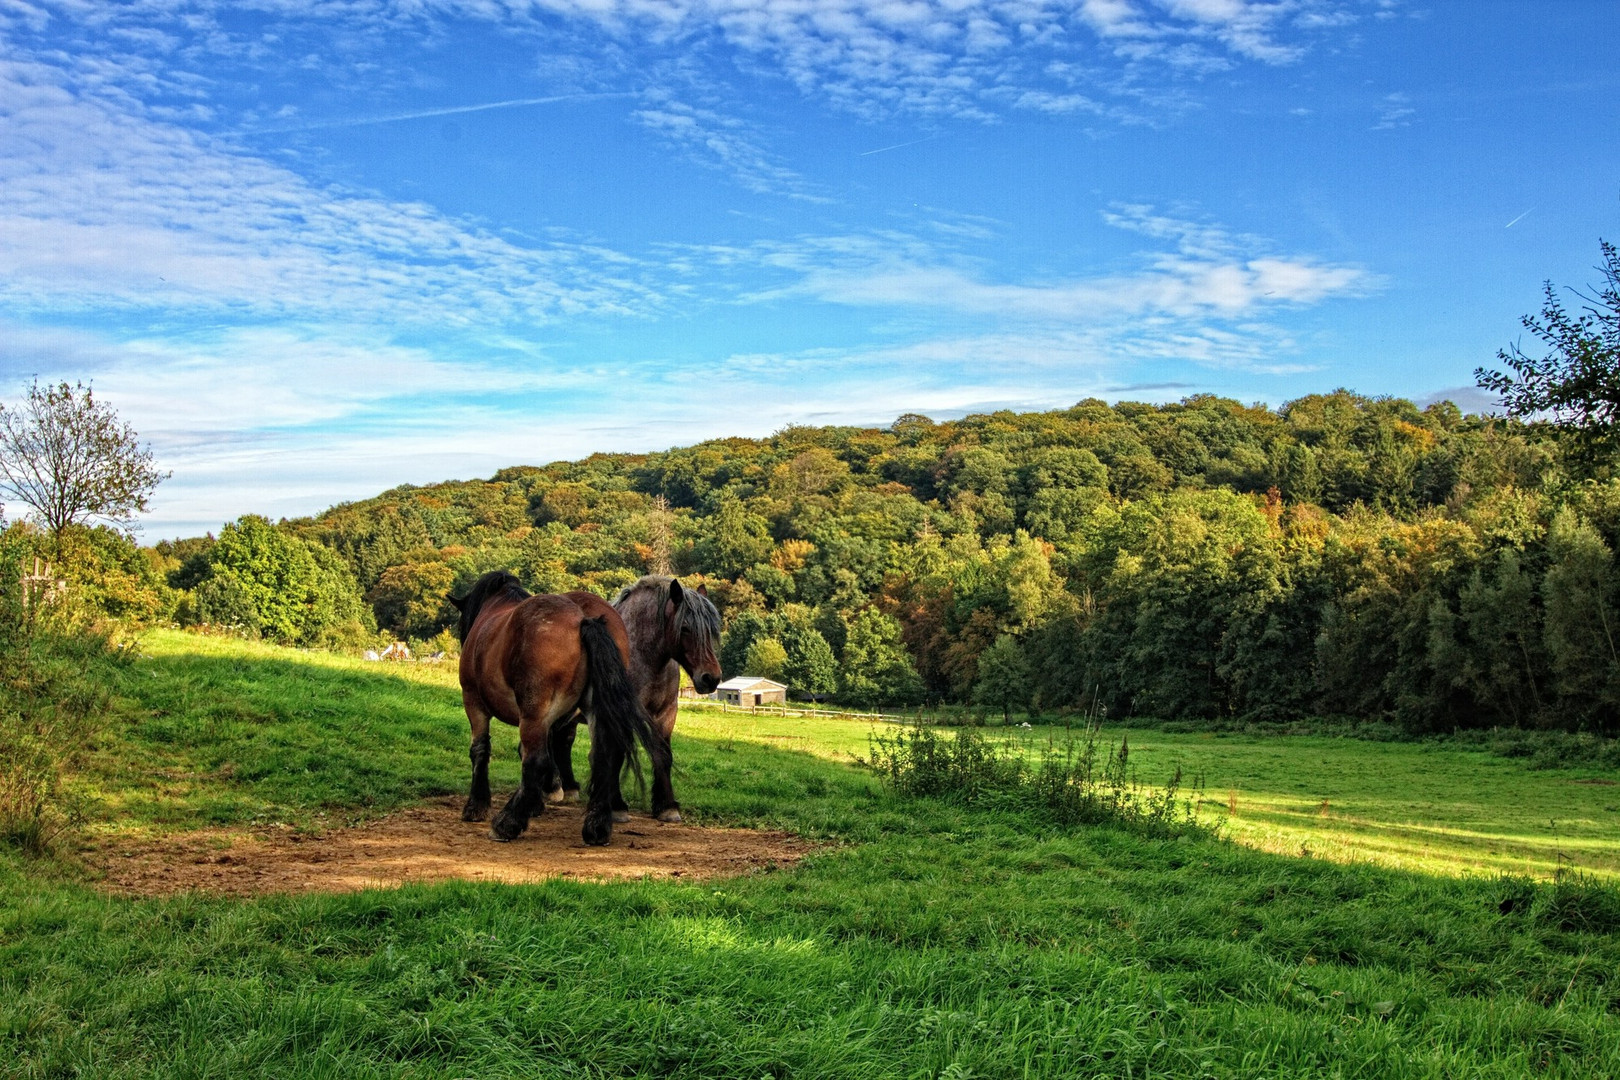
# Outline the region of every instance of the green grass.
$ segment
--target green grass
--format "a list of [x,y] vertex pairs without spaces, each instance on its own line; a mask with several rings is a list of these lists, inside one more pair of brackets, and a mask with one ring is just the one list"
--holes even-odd
[[[1620,1059],[1620,917],[1613,890],[1570,879],[1555,886],[1281,856],[1218,840],[1152,840],[1110,828],[1056,829],[1022,817],[895,797],[846,758],[866,751],[865,728],[818,718],[749,720],[693,712],[677,733],[682,801],[704,820],[778,825],[835,841],[799,868],[717,883],[447,885],[329,896],[131,901],[97,894],[71,865],[0,855],[0,1076],[521,1076],[798,1077],[1253,1076],[1392,1077],[1599,1076]],[[101,796],[107,829],[151,830],[281,819],[312,828],[463,786],[466,738],[450,671],[361,663],[226,641],[158,633],[118,678],[125,705],[84,780]],[[1212,774],[1244,780],[1235,829],[1264,791],[1296,802],[1366,799],[1368,812],[1417,816],[1426,790],[1445,823],[1513,819],[1537,782],[1564,779],[1517,768],[1479,774],[1479,753],[1382,758],[1383,744],[1133,736],[1144,778],[1177,755]],[[496,788],[515,782],[513,742],[503,729]],[[1374,798],[1389,776],[1400,777],[1401,795]],[[1468,794],[1469,805],[1447,817],[1447,794]]]
[[[1547,878],[1563,867],[1607,877],[1620,876],[1620,771],[1595,769],[1540,770],[1477,747],[1325,737],[1166,733],[1105,728],[1101,737],[1106,746],[1127,738],[1136,773],[1143,782],[1162,783],[1177,767],[1204,782],[1201,814],[1237,842],[1282,854],[1308,853],[1325,858],[1449,874],[1521,874]],[[683,706],[680,732],[708,742],[740,742],[796,750],[846,762],[866,757],[872,729],[855,722],[813,717],[779,717]],[[987,729],[990,737],[1018,741],[1031,753],[1066,736],[1062,729]],[[1235,797],[1237,815],[1227,812]]]

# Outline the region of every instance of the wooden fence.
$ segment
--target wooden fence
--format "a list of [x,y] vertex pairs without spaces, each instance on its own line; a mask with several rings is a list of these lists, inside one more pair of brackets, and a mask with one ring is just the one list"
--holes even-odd
[[755,705],[734,705],[721,701],[715,701],[699,698],[683,697],[680,703],[682,708],[694,707],[746,715],[806,718],[849,719],[888,723],[933,723],[938,719],[919,710],[907,712],[875,712],[796,708],[785,704],[775,703]]

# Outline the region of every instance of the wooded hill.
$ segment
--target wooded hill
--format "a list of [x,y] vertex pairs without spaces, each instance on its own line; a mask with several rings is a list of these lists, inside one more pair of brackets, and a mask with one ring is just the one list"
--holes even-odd
[[605,595],[655,569],[705,581],[726,619],[725,671],[778,676],[798,689],[856,703],[975,702],[992,709],[1090,710],[1173,719],[1287,719],[1331,713],[1391,721],[1414,733],[1500,725],[1620,731],[1620,618],[1613,553],[1620,536],[1620,481],[1569,465],[1555,429],[1339,391],[1269,408],[1201,395],[1167,406],[1087,400],[1060,412],[983,414],[943,423],[908,414],[886,428],[790,427],[766,439],[724,439],[647,455],[601,454],[576,462],[504,469],[488,480],[402,487],[298,521],[239,520],[215,537],[162,543],[150,554],[174,594],[174,617],[302,644],[356,644],[377,632],[444,643],[455,613],[441,598],[489,569],[511,569],[535,592],[586,588]]

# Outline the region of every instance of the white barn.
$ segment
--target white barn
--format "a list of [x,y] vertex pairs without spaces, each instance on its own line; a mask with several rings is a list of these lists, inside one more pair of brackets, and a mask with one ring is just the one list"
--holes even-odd
[[772,703],[786,703],[788,687],[772,680],[753,676],[738,676],[723,682],[716,688],[715,695],[722,703],[750,706]]

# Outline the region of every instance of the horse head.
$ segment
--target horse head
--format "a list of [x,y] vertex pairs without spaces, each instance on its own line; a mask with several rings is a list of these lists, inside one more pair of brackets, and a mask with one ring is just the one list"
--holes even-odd
[[463,643],[484,606],[494,597],[505,594],[515,599],[526,598],[529,594],[514,575],[503,571],[491,571],[481,576],[461,598],[447,593],[445,599],[459,611],[459,619],[457,629],[458,639]]
[[665,634],[670,654],[687,672],[697,693],[711,694],[722,680],[718,655],[720,620],[718,612],[708,597],[706,587],[700,584],[696,590],[683,589],[678,580],[671,579],[664,607]]

